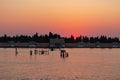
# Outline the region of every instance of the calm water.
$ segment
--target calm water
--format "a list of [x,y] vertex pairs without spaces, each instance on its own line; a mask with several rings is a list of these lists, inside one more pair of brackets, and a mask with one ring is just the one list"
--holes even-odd
[[[30,56],[29,49],[18,49],[18,55],[15,54],[15,49],[7,49],[1,48],[0,51],[0,80],[120,80],[120,49],[83,49],[76,49],[78,48],[70,49],[65,49],[68,53],[69,51],[69,57],[65,58],[61,58],[60,55],[60,50],[50,51],[49,55],[38,55],[40,54]],[[42,49],[37,49],[40,50]]]

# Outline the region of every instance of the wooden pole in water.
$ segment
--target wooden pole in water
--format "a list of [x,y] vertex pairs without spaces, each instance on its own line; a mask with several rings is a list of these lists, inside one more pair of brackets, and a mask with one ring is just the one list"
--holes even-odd
[[32,55],[32,50],[30,50],[30,55]]

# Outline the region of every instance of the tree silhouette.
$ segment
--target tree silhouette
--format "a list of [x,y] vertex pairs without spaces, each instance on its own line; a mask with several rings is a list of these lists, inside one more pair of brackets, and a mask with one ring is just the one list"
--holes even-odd
[[70,37],[61,37],[61,35],[55,33],[55,34],[51,32],[49,32],[49,33],[44,35],[40,35],[37,33],[35,33],[35,34],[31,36],[27,35],[20,35],[12,36],[12,37],[5,34],[2,36],[0,36],[0,42],[7,42],[11,41],[25,43],[32,42],[30,41],[41,43],[49,43],[50,38],[51,39],[57,38],[61,39],[62,38],[65,40],[65,43],[71,43],[80,42],[89,43],[87,42],[91,43],[95,43],[98,42],[103,43],[107,43],[120,42],[119,38],[117,37],[111,38],[113,37],[109,37],[102,35],[100,37],[96,36],[98,37],[93,37],[81,36],[81,35],[78,37],[74,38],[74,37],[72,34]]

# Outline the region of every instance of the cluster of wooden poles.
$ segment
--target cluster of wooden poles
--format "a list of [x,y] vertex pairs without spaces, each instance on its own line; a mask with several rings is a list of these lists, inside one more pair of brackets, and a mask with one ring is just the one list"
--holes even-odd
[[[42,50],[44,49],[40,50],[35,49],[34,52],[31,48],[30,50],[30,55],[31,57],[34,53],[35,55],[38,54],[42,54],[40,55],[45,54],[49,55],[47,54],[49,54],[49,50]],[[61,50],[60,51],[60,56],[63,58],[65,58],[69,56],[68,52],[65,52],[67,51],[63,49]],[[18,52],[17,48],[15,48],[15,51],[17,57]]]

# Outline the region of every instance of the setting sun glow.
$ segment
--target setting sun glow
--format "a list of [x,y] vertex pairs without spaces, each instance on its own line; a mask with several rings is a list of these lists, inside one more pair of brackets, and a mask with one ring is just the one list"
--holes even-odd
[[11,35],[22,34],[33,34],[36,32],[38,32],[40,34],[44,34],[50,32],[58,33],[64,36],[68,36],[72,35],[77,36],[81,35],[94,36],[104,35],[111,36],[119,36],[120,32],[120,0],[0,0],[0,35],[7,34]]

